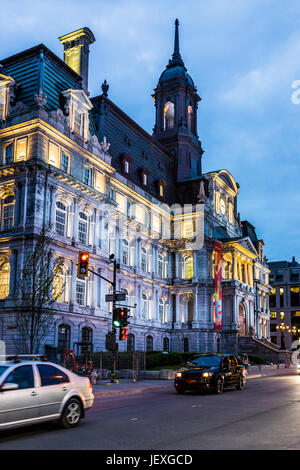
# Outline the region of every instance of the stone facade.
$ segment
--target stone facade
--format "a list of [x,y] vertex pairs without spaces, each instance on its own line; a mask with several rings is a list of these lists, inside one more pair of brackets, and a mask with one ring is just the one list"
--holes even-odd
[[[24,253],[33,235],[49,225],[53,238],[55,255],[64,257],[63,279],[65,286],[63,294],[55,306],[55,325],[43,343],[61,351],[88,337],[96,350],[104,350],[106,335],[111,329],[111,304],[105,302],[105,295],[110,292],[108,283],[92,273],[86,279],[77,276],[77,259],[79,250],[90,252],[90,269],[108,279],[112,279],[112,266],[108,256],[113,253],[120,262],[120,270],[117,275],[117,290],[126,292],[130,315],[129,338],[119,343],[119,349],[188,351],[197,352],[225,350],[238,351],[240,336],[269,337],[268,301],[261,309],[257,309],[258,287],[268,297],[268,271],[253,226],[250,233],[241,221],[237,208],[239,186],[227,169],[202,174],[202,147],[197,135],[197,108],[200,100],[192,79],[187,73],[179,51],[178,22],[176,26],[174,53],[155,90],[156,122],[152,137],[108,99],[108,85],[104,82],[101,96],[89,97],[87,93],[87,49],[94,36],[86,27],[79,31],[80,35],[86,34],[85,49],[66,47],[67,35],[60,38],[69,54],[84,53],[84,58],[71,58],[78,64],[82,63],[81,77],[42,44],[2,61],[0,80],[7,88],[6,112],[0,124],[0,182],[1,216],[0,249],[0,336],[6,343],[9,354],[19,350],[21,341],[15,323],[16,299],[19,287],[18,280],[24,261]],[[217,267],[216,242],[222,248],[222,264],[223,324],[221,333],[215,329],[214,316],[215,276]],[[264,278],[258,276],[258,271],[264,273]],[[69,36],[76,39],[76,31]],[[260,327],[262,317],[264,330]]]

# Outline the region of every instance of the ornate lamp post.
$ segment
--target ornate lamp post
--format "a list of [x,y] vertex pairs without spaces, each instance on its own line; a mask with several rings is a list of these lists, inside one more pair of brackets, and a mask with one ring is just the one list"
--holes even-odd
[[284,332],[290,328],[282,322],[278,326],[277,324],[276,329],[281,331],[281,349],[284,350],[285,348],[285,341]]

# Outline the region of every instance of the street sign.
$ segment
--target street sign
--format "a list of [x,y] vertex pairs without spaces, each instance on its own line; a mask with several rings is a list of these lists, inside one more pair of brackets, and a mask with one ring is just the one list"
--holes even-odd
[[112,302],[125,301],[126,299],[126,293],[120,293],[118,294],[107,294],[105,297],[105,301],[108,302]]

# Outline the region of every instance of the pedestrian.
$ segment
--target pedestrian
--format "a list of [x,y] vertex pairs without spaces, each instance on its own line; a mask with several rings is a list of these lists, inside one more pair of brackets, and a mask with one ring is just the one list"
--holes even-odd
[[248,356],[246,353],[244,356],[244,360],[243,360],[245,367],[245,368],[248,373],[249,363]]

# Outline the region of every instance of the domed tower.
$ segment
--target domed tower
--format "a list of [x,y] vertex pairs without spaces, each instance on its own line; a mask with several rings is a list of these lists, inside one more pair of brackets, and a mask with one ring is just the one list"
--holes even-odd
[[175,30],[174,51],[168,64],[160,76],[158,84],[152,96],[155,100],[156,114],[156,120],[152,135],[173,155],[176,162],[177,174],[177,181],[181,181],[189,178],[193,178],[201,175],[202,170],[201,165],[201,159],[203,151],[201,145],[197,132],[197,113],[198,103],[201,99],[197,93],[197,90],[191,77],[188,73],[181,56],[179,48],[179,22],[176,18],[175,25]]

